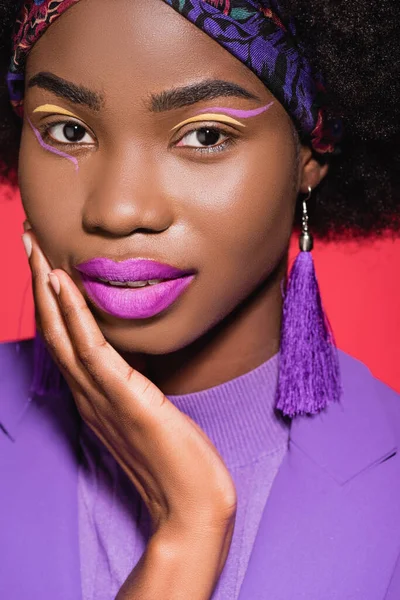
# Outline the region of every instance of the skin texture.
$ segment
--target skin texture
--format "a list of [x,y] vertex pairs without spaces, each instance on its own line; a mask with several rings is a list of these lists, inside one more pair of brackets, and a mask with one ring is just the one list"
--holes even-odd
[[[236,494],[231,477],[216,449],[199,427],[175,408],[164,395],[188,393],[219,384],[255,368],[278,351],[282,302],[281,283],[286,271],[287,253],[297,195],[318,184],[325,173],[306,148],[299,148],[291,119],[256,76],[213,41],[161,1],[149,0],[145,3],[116,0],[110,12],[108,0],[88,0],[73,7],[51,26],[29,55],[27,81],[39,72],[50,72],[102,94],[103,100],[98,111],[57,97],[53,92],[27,84],[19,179],[24,207],[32,230],[33,253],[31,259],[37,325],[67,381],[82,417],[101,439],[137,487],[152,516],[153,537],[140,564],[134,570],[119,597],[147,600],[154,597],[209,599],[228,554],[236,510]],[[131,257],[149,258],[198,272],[196,278],[184,295],[166,311],[148,320],[121,320],[105,313],[90,303],[74,265],[101,255],[118,261]],[[157,113],[147,110],[148,95],[210,79],[228,80],[250,90],[259,100],[231,97],[208,99],[186,107]],[[61,145],[80,165],[75,173],[70,161],[40,146],[29,121],[38,129],[61,120],[35,111],[36,107],[55,103],[78,116],[87,133],[83,146]],[[218,126],[218,122],[197,122],[171,134],[174,126],[199,114],[200,110],[219,105],[232,110],[253,110],[274,102],[270,109],[246,120],[246,129],[222,122],[221,151],[202,154],[193,147],[193,128]],[[57,276],[55,283],[59,296],[53,293],[47,279],[51,268]],[[235,136],[235,144],[222,146],[228,136]]]

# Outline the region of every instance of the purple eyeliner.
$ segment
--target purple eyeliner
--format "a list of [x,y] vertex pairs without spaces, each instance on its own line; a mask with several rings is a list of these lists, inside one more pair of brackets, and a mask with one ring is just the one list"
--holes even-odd
[[233,117],[244,118],[248,118],[257,116],[261,114],[270,108],[274,103],[272,100],[269,104],[260,108],[249,110],[238,110],[229,108],[219,107],[213,107],[200,110],[198,114],[206,113],[223,112],[228,115]]
[[71,161],[75,166],[75,170],[78,171],[79,169],[79,164],[77,159],[59,150],[54,148],[50,145],[46,143],[43,139],[39,130],[32,124],[31,120],[27,117],[28,122],[33,130],[38,141],[41,146],[45,149],[57,155],[67,159]]

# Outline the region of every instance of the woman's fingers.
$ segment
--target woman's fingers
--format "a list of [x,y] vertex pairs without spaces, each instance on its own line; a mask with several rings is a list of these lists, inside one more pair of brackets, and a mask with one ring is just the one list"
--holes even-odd
[[35,317],[38,328],[47,345],[54,360],[62,368],[63,373],[67,372],[71,375],[78,381],[82,382],[82,377],[83,371],[75,355],[74,348],[63,319],[61,309],[49,282],[48,275],[51,271],[51,266],[38,245],[35,236],[32,232],[23,234],[30,237],[32,245],[32,253],[29,260],[32,276],[32,285],[35,304]]
[[[148,418],[152,416],[157,419],[161,417],[159,410],[164,404],[169,404],[164,395],[153,383],[138,371],[132,368],[110,344],[105,339],[82,294],[68,275],[63,271],[57,269],[52,272],[58,277],[60,284],[60,292],[58,296],[61,312],[63,316],[77,356],[79,360],[98,386],[102,393],[107,399],[108,406],[103,408],[110,409],[119,414],[122,419],[125,415],[134,424],[140,427],[148,423]],[[121,402],[121,398],[129,398],[130,402]]]
[[63,323],[60,307],[53,293],[49,282],[48,275],[51,271],[51,266],[46,258],[39,248],[35,236],[31,233],[25,233],[25,237],[29,236],[32,244],[32,253],[29,261],[31,270],[33,293],[35,301],[35,318],[39,325],[40,332],[51,350],[55,350],[57,346],[62,346],[64,351],[63,357],[57,356],[58,359],[72,355],[72,344],[68,338],[66,329]]
[[130,404],[129,411],[136,410],[136,417],[140,416],[138,411],[143,412],[142,417],[149,414],[152,408],[161,406],[166,399],[161,391],[139,372],[133,369],[105,339],[83,296],[75,284],[65,271],[58,269],[52,271],[60,283],[60,292],[57,296],[51,288],[48,278],[51,267],[33,235],[29,233],[32,237],[33,249],[30,261],[32,272],[35,300],[45,341],[63,368],[84,387],[88,374],[98,386],[110,405],[117,404],[121,411],[122,407],[118,399],[127,395],[128,387],[136,402]]
[[80,360],[87,370],[100,385],[108,387],[109,371],[117,369],[119,376],[125,378],[129,376],[131,368],[107,342],[97,324],[83,296],[72,280],[64,271],[58,269],[52,272],[57,276],[61,288],[58,297],[61,312],[65,321],[76,352]]
[[23,223],[24,232],[26,232],[32,229],[32,228],[28,220],[26,219]]

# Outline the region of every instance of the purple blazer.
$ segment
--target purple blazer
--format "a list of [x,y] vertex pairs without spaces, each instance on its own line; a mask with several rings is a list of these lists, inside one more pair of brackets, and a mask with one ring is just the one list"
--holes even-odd
[[[400,438],[400,396],[375,378],[363,364],[340,351],[340,360],[344,392],[341,404],[331,404],[326,411],[315,417],[297,417],[291,424],[289,448],[273,484],[262,518],[238,600],[400,600],[400,457],[397,451]],[[0,344],[0,598],[10,600],[81,600],[78,534],[77,495],[78,438],[80,419],[70,394],[66,391],[61,399],[51,396],[28,398],[33,366],[33,341],[21,342],[19,354],[15,343]]]

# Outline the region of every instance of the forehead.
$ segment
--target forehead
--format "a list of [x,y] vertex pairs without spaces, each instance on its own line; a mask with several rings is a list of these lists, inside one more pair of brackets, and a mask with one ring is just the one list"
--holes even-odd
[[229,79],[245,86],[256,94],[265,94],[266,90],[262,82],[246,67],[216,42],[161,0],[86,0],[76,4],[54,22],[32,49],[27,62],[27,78],[39,71],[49,71],[67,79],[81,83],[90,88],[102,91],[109,102],[121,101],[128,96],[133,102],[139,91],[145,93],[207,78]]

